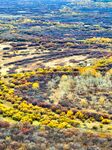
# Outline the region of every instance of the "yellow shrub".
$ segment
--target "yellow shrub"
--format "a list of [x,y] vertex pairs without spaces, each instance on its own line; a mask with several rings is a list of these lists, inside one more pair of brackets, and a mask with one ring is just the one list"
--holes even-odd
[[58,125],[58,121],[54,120],[51,120],[49,124],[48,125],[48,126],[53,127],[57,127]]
[[36,82],[32,84],[32,88],[35,89],[39,88],[39,84],[40,83]]
[[102,95],[99,100],[100,105],[104,105],[105,103],[105,99]]
[[108,130],[112,130],[112,125],[109,125]]
[[9,89],[8,93],[10,94],[14,94],[14,89]]
[[72,126],[76,127],[80,126],[80,121],[76,120],[73,120]]
[[84,119],[84,114],[80,111],[78,111],[75,115],[76,117],[80,119]]
[[97,72],[94,68],[90,67],[82,67],[80,68],[79,69],[79,70],[82,76],[83,75],[92,75],[96,77],[100,77],[101,76],[100,72]]
[[44,69],[43,68],[39,68],[38,67],[37,72],[42,73],[44,73]]
[[68,126],[68,123],[64,122],[62,124],[61,122],[58,126],[58,128],[62,128],[60,129],[65,128]]
[[15,120],[20,121],[22,118],[24,113],[20,112],[16,113],[11,117]]
[[23,118],[22,116],[21,122],[25,123],[26,122],[32,123],[33,122],[32,118],[31,118],[28,116],[24,116]]
[[48,125],[50,122],[50,120],[45,120],[40,123],[43,125]]
[[110,124],[111,122],[111,120],[107,119],[103,119],[102,122],[104,124]]
[[69,117],[73,115],[73,111],[72,110],[68,110],[67,113],[68,118]]
[[99,43],[101,44],[112,43],[112,39],[110,38],[98,37],[94,37],[92,38],[86,39],[84,42],[88,44],[96,44],[94,43],[98,44],[96,43],[100,44]]

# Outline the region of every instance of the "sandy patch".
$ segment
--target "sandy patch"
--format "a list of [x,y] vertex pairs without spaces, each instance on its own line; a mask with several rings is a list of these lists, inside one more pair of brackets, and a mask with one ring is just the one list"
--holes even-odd
[[45,63],[45,67],[46,66],[52,67],[56,65],[62,64],[62,63],[66,65],[71,65],[72,66],[75,64],[73,63],[72,63],[69,61],[73,59],[75,61],[82,61],[86,59],[87,57],[88,56],[84,56],[80,55],[81,56],[74,56],[66,57],[58,59],[53,60],[47,63]]

